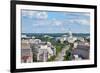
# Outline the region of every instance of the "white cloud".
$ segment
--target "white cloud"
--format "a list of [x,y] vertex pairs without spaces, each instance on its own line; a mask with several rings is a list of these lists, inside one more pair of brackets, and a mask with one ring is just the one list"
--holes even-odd
[[47,12],[41,11],[35,11],[29,10],[31,11],[27,10],[22,10],[22,16],[26,16],[30,18],[43,19],[47,19],[48,17],[48,16]]
[[36,15],[36,11],[30,11],[26,10],[28,11],[24,10],[22,12],[22,16],[26,16],[30,18],[31,18]]
[[90,25],[90,20],[88,19],[65,19],[67,20],[63,20],[65,26],[65,24],[70,24],[75,25],[73,24],[85,25]]
[[61,31],[65,33],[66,33],[67,28],[61,27]]
[[84,25],[89,25],[90,23],[90,21],[86,19],[76,19],[72,21],[74,22],[72,23],[77,23],[81,25],[81,24]]
[[[81,18],[82,16],[88,16],[91,15],[89,13],[66,13],[67,17],[69,17],[68,19],[65,19],[65,20],[57,20],[56,18],[53,18],[54,19],[48,20],[48,15],[47,12],[43,11],[22,10],[22,16],[26,16],[30,18],[34,18],[37,19],[37,22],[35,21],[36,23],[33,22],[33,27],[34,25],[48,25],[48,24],[52,26],[62,26],[66,24],[80,24],[81,25],[82,24],[82,25],[89,25],[90,23],[89,19],[88,18]],[[78,16],[79,18],[77,19]],[[68,15],[71,15],[71,16]],[[72,17],[70,18],[70,17]]]
[[85,13],[82,15],[86,16],[90,16],[90,13]]
[[62,21],[55,19],[52,20],[52,25],[61,26],[62,25]]
[[41,27],[45,26],[43,27],[47,26],[50,26],[52,22],[51,20],[36,20],[32,22],[32,25],[35,26],[43,26]]
[[67,16],[70,16],[68,15],[73,16],[90,16],[90,13],[88,12],[67,12],[63,13]]
[[47,13],[45,12],[37,12],[36,17],[38,19],[47,19],[48,17]]

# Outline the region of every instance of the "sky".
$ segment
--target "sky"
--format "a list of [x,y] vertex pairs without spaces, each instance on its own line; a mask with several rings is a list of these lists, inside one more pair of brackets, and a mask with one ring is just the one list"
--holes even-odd
[[65,33],[69,31],[71,31],[73,33],[90,33],[90,13],[82,12],[67,12],[51,11],[43,11],[27,10],[21,10],[21,21],[22,29],[22,33]]

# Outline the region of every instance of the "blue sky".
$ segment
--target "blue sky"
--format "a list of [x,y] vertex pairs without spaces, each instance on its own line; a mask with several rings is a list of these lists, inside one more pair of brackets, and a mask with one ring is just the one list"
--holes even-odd
[[69,31],[69,30],[73,32],[71,33],[89,33],[90,31],[90,14],[85,12],[62,12],[46,11],[41,11],[25,10],[21,10],[21,16],[22,22],[21,20],[22,26],[22,33],[65,33]]

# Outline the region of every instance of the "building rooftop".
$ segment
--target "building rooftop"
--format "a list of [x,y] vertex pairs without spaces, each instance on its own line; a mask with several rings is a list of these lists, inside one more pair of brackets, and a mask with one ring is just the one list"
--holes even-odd
[[21,49],[30,49],[30,44],[26,43],[22,43],[21,45]]
[[82,46],[78,45],[77,48],[73,49],[72,52],[73,55],[77,55],[81,57],[83,59],[89,59],[89,54],[90,50],[89,47],[85,46]]

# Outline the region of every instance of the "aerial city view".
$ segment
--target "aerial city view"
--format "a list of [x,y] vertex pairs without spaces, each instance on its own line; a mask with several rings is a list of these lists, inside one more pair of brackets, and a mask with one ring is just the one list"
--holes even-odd
[[68,12],[50,11],[44,11],[26,10],[21,10],[21,31],[22,29],[21,36],[21,63],[27,63],[42,62],[46,62],[63,61],[70,61],[85,60],[89,59],[90,55],[89,52],[90,54],[90,14],[87,12]]

